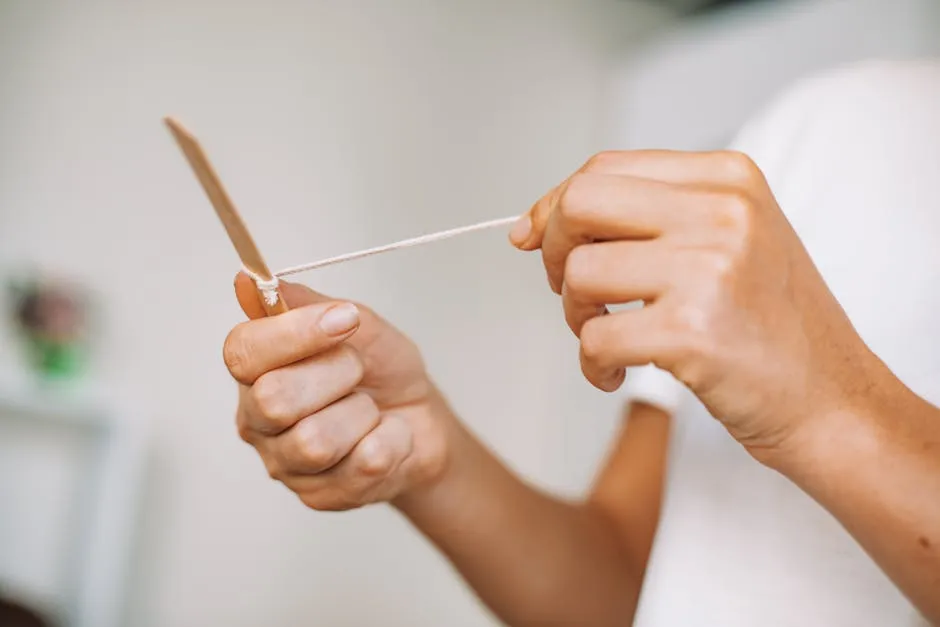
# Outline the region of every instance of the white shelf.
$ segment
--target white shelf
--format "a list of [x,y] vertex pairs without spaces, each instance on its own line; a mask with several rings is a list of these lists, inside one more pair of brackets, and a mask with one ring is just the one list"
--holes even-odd
[[31,419],[67,425],[98,429],[110,427],[114,418],[106,404],[83,395],[76,395],[41,387],[37,387],[31,390],[15,390],[0,387],[0,413],[8,415],[27,417]]
[[[89,460],[76,469],[80,499],[66,493],[72,508],[62,526],[68,530],[66,538],[50,539],[51,545],[63,548],[62,562],[67,564],[66,582],[53,595],[56,602],[61,604],[66,624],[71,627],[120,627],[137,510],[146,456],[146,434],[142,422],[111,399],[77,389],[36,385],[0,385],[0,422],[24,434],[32,422],[50,438],[50,450],[45,452],[54,460],[59,451],[51,443],[50,432],[80,433],[87,449],[83,456],[59,456]],[[22,494],[24,490],[38,489],[37,497],[48,496],[17,473],[5,473],[0,479]],[[33,438],[33,447],[44,440]],[[16,542],[17,537],[4,540]]]

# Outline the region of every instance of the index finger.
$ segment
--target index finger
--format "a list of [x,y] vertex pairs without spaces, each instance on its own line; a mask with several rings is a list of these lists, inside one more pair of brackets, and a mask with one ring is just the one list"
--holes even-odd
[[512,235],[513,244],[524,250],[535,250],[541,246],[543,236],[550,217],[576,174],[586,173],[616,175],[659,182],[668,185],[714,187],[719,188],[741,188],[763,183],[763,176],[757,165],[746,155],[733,151],[689,152],[665,150],[638,150],[634,151],[609,151],[599,153],[591,158],[575,173],[536,202],[530,210],[521,217]]
[[223,355],[227,367],[234,378],[245,385],[250,385],[265,372],[288,365],[320,353],[345,340],[355,333],[359,326],[359,312],[357,306],[347,302],[332,301],[312,304],[292,310],[274,317],[265,317],[241,323],[231,331],[224,344]]

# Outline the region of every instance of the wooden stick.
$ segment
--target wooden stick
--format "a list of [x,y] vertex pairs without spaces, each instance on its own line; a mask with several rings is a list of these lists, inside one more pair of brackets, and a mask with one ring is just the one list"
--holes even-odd
[[[175,119],[168,117],[164,121],[179,146],[213,206],[245,268],[252,274],[267,282],[272,282],[275,278],[269,269],[249,232],[208,159],[198,140]],[[267,315],[273,315],[286,312],[288,308],[279,290],[270,288],[263,290],[259,289],[259,297]]]

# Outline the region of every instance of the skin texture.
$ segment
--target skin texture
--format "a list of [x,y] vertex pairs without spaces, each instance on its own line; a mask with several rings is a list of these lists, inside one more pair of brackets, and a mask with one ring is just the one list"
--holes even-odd
[[[612,391],[622,383],[625,367],[653,363],[684,382],[756,459],[786,475],[832,513],[930,620],[940,618],[940,412],[910,392],[862,342],[785,218],[758,167],[741,153],[602,152],[536,203],[514,228],[511,239],[521,250],[542,252],[550,287],[561,295],[565,318],[581,344],[581,365],[586,378],[601,390]],[[511,625],[623,625],[631,622],[658,513],[668,423],[654,409],[637,407],[590,496],[582,503],[562,503],[522,484],[459,423],[427,375],[414,345],[364,306],[346,330],[331,334],[319,328],[326,312],[341,305],[296,285],[285,286],[292,312],[265,320],[249,280],[240,276],[235,287],[249,321],[234,329],[225,344],[225,362],[241,385],[238,421],[241,436],[257,449],[269,471],[315,509],[344,509],[389,500],[444,552],[492,610]],[[646,306],[610,314],[605,306],[639,300]]]
[[[833,513],[928,619],[940,623],[940,412],[908,390],[864,344],[825,284],[778,205],[758,167],[747,156],[732,152],[694,153],[647,151],[601,153],[535,204],[514,228],[511,238],[523,250],[541,250],[551,287],[563,297],[566,319],[580,340],[583,373],[597,387],[607,391],[619,386],[624,367],[653,362],[681,379],[755,458],[786,475]],[[643,299],[645,308],[607,315],[605,304]]]
[[235,290],[249,321],[236,327],[225,342],[224,359],[239,384],[240,400],[237,418],[240,435],[258,451],[269,473],[297,494],[306,505],[317,510],[344,510],[387,500],[416,525],[451,561],[492,611],[509,625],[631,625],[659,514],[670,420],[662,411],[645,405],[634,405],[590,494],[581,502],[565,502],[548,496],[523,483],[461,425],[426,374],[418,351],[408,339],[366,307],[356,306],[357,315],[327,332],[320,327],[327,313],[349,304],[331,300],[298,285],[281,285],[291,312],[266,319],[250,279],[239,274]]

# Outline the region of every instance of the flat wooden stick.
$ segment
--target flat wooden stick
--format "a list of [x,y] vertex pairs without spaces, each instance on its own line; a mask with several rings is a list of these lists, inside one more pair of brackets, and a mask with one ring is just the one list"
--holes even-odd
[[[175,119],[166,116],[164,120],[212,204],[245,268],[252,274],[258,288],[261,302],[268,316],[283,313],[288,310],[280,291],[276,289],[276,279],[269,269],[249,232],[208,159],[198,140]],[[264,290],[258,285],[258,278],[268,284]]]

